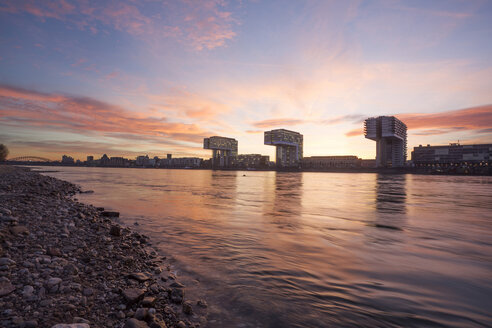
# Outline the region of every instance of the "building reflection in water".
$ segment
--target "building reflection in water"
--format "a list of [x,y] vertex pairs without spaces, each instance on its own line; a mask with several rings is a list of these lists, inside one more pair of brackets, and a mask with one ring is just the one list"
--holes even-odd
[[402,230],[404,222],[406,219],[407,205],[406,207],[407,197],[406,187],[407,179],[407,175],[394,175],[378,174],[376,178],[376,213],[375,226],[378,227],[398,230]]
[[275,224],[280,228],[295,228],[298,226],[302,210],[303,177],[303,173],[285,172],[277,172],[273,178],[274,188],[274,196],[270,204],[264,208],[264,216],[271,218],[270,222]]

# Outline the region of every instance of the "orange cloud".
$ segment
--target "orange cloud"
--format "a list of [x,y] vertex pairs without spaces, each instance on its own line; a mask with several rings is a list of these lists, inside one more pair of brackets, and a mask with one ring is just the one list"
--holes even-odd
[[[447,133],[455,131],[468,130],[475,130],[479,131],[489,129],[492,125],[492,105],[485,105],[475,107],[457,110],[448,111],[437,113],[414,113],[400,114],[394,115],[406,124],[409,130],[422,130],[418,135],[429,135]],[[348,131],[345,135],[350,137],[363,134],[363,128]]]
[[203,137],[210,134],[193,124],[169,122],[164,118],[145,117],[141,114],[131,112],[121,107],[99,101],[91,98],[52,94],[47,94],[6,85],[0,85],[0,106],[2,110],[0,114],[0,122],[5,125],[24,127],[28,126],[40,128],[49,131],[54,129],[72,132],[88,132],[107,133],[151,136],[157,140],[165,138],[191,142],[201,142]]
[[271,119],[260,121],[259,121],[252,123],[252,125],[258,128],[267,128],[283,126],[291,126],[298,125],[306,123],[306,121],[298,119],[284,118],[280,118],[278,119]]

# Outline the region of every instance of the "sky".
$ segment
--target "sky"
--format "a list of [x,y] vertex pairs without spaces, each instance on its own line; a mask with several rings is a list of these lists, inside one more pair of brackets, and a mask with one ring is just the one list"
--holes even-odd
[[408,126],[408,149],[422,144],[443,145],[458,141],[463,144],[492,143],[492,0],[405,1],[401,0],[277,0],[117,0],[112,1],[28,0],[1,0],[0,5],[0,142],[10,147],[10,158],[33,155],[59,160],[63,154],[84,160],[87,155],[98,157],[104,154],[134,158],[138,155],[165,157],[168,152],[177,157],[189,156],[210,157],[210,151],[203,149],[203,137],[216,135],[237,138],[240,154],[259,153],[274,157],[274,148],[263,144],[263,131],[279,128],[294,130],[304,135],[304,156],[337,155],[356,155],[362,158],[375,158],[375,142],[364,138],[362,131],[364,118],[393,114]]

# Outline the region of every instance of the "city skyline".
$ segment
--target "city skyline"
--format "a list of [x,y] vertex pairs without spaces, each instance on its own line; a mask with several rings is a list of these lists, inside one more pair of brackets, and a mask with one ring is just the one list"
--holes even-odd
[[2,37],[0,45],[0,142],[10,147],[10,157],[29,155],[56,159],[65,154],[82,159],[88,154],[135,157],[142,154],[209,157],[209,151],[203,150],[202,139],[213,135],[230,136],[238,140],[240,153],[259,153],[275,157],[275,148],[263,144],[263,131],[282,128],[297,131],[304,136],[304,156],[335,155],[356,155],[362,158],[375,158],[374,142],[363,137],[363,122],[367,117],[395,116],[408,126],[408,150],[421,144],[446,145],[453,141],[467,144],[492,142],[492,46],[488,39],[491,33],[492,3],[479,1],[411,2],[314,1],[310,2],[262,1],[226,2],[209,0],[198,2],[147,2],[5,1],[0,6]]

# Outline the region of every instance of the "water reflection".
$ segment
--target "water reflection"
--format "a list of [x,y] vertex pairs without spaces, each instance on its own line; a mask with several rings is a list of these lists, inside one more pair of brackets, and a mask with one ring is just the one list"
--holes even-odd
[[375,227],[396,230],[402,230],[406,219],[407,205],[407,193],[406,189],[407,177],[406,175],[394,175],[378,174],[376,178],[376,218],[374,224]]
[[407,197],[406,186],[406,175],[390,175],[378,174],[376,180],[376,208],[378,213],[406,213],[406,201]]
[[270,222],[275,224],[278,228],[293,228],[298,227],[302,209],[303,175],[299,173],[295,173],[277,172],[274,177],[274,190],[272,202],[270,208],[267,207],[264,215],[271,218]]

